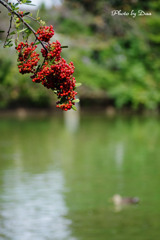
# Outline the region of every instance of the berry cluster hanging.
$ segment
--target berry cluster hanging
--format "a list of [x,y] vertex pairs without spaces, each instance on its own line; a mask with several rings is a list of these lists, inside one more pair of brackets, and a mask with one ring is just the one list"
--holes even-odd
[[37,83],[41,83],[45,88],[52,89],[56,94],[58,98],[56,107],[66,111],[74,107],[76,101],[77,102],[76,96],[77,92],[75,91],[76,85],[76,81],[74,77],[73,78],[74,68],[75,68],[72,62],[68,64],[61,56],[62,47],[59,41],[54,42],[50,42],[50,40],[54,34],[53,25],[49,26],[42,26],[36,31],[37,39],[43,41],[43,43],[46,43],[46,47],[41,49],[42,56],[44,60],[42,64],[39,64],[40,60],[39,54],[35,51],[37,47],[37,45],[33,43],[29,44],[26,42],[20,42],[16,48],[18,52],[18,66],[20,74],[32,73],[31,77],[33,82]]

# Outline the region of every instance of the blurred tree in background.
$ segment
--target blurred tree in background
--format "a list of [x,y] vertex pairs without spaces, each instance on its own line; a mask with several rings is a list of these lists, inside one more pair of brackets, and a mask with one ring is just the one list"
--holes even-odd
[[[102,103],[106,106],[111,104],[119,108],[123,107],[136,108],[144,108],[157,109],[160,104],[160,61],[159,57],[160,43],[160,19],[159,15],[160,5],[160,0],[147,1],[137,0],[101,0],[97,1],[89,0],[65,0],[61,6],[50,9],[46,9],[44,3],[40,9],[40,16],[48,23],[54,25],[57,34],[56,38],[59,38],[64,45],[68,45],[70,49],[70,56],[64,53],[64,57],[69,60],[73,60],[75,64],[75,74],[77,81],[84,83],[80,91],[81,105]],[[0,91],[1,107],[13,105],[14,101],[17,104],[27,102],[34,106],[50,106],[54,98],[43,89],[37,89],[26,77],[20,78],[16,70],[16,63],[11,59],[7,59],[5,53],[0,55],[0,62],[4,62],[0,66]],[[131,16],[111,16],[112,9],[119,9],[123,11],[140,10],[147,12],[151,12],[152,16],[138,16],[134,18]],[[8,19],[4,12],[0,14],[1,24],[8,27]],[[4,39],[2,33],[0,38]]]

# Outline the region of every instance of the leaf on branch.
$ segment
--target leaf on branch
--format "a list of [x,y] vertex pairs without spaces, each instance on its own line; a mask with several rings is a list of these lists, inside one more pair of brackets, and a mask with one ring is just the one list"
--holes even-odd
[[12,47],[13,46],[12,42],[11,44],[7,44],[3,47],[7,48],[8,47]]
[[72,105],[72,109],[76,111],[77,111],[77,107],[76,109],[75,105]]
[[4,44],[5,49],[7,47],[12,47],[13,46],[12,39],[9,39],[9,37],[6,41],[5,46]]
[[36,15],[36,18],[38,18],[39,14],[39,8]]
[[26,12],[22,15],[25,16],[30,14],[30,12]]
[[75,87],[78,87],[82,85],[81,83],[77,83],[76,82]]
[[80,100],[78,99],[76,99],[71,102],[76,103],[80,102]]
[[33,32],[29,29],[25,29],[27,30],[24,32],[28,33],[32,33]]
[[9,35],[13,35],[16,34],[16,31],[12,31]]
[[33,1],[23,0],[22,1],[22,3],[26,5],[28,5],[37,6],[35,5],[30,3]]
[[42,42],[37,42],[32,45],[35,45],[42,44],[40,43]]
[[21,24],[22,23],[16,23],[15,26],[17,30]]
[[28,33],[32,33],[33,32],[29,29],[25,29],[27,30],[24,32]]
[[9,39],[9,38],[5,41],[8,43],[12,42],[12,39]]
[[68,46],[61,46],[61,48],[68,48]]
[[19,10],[19,7],[17,7],[19,4],[20,3],[14,4],[15,3],[11,4],[11,7],[13,11],[15,11]]
[[18,33],[24,32],[24,31],[28,30],[26,27],[25,29],[19,30]]
[[32,33],[33,32],[29,29],[28,28],[25,32],[26,35],[25,35],[24,39],[28,39],[28,38]]

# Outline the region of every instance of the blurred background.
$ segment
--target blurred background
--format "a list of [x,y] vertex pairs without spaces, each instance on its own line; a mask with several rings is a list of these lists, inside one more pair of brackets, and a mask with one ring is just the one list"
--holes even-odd
[[[159,147],[160,139],[159,109],[160,105],[160,60],[159,56],[160,44],[160,0],[147,1],[137,0],[101,0],[97,1],[89,0],[50,0],[46,1],[32,0],[38,6],[29,8],[35,16],[38,8],[40,9],[39,16],[49,25],[53,25],[55,32],[53,40],[59,40],[61,44],[69,47],[62,50],[63,56],[68,61],[74,61],[76,81],[83,84],[77,89],[80,103],[77,107],[78,111],[71,111],[63,113],[55,107],[56,99],[52,92],[37,84],[33,83],[28,75],[20,75],[17,68],[17,57],[14,48],[3,48],[5,34],[0,33],[1,44],[0,49],[0,240],[113,240],[147,240],[160,238],[160,193],[159,189],[160,177],[160,151]],[[124,12],[143,10],[146,14],[151,12],[152,16],[112,16],[112,11],[118,9]],[[9,26],[9,18],[6,10],[0,5],[0,29],[7,31]],[[133,204],[134,196],[138,198],[139,204]],[[115,195],[120,197],[120,202],[115,201]],[[33,23],[35,30],[37,25]]]

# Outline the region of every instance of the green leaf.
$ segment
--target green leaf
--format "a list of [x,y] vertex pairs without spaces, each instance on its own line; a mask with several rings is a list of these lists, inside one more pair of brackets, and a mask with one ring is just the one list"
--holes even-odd
[[71,102],[76,103],[80,102],[80,100],[78,99],[76,99]]
[[28,30],[27,28],[26,33],[32,33],[32,32],[29,28]]
[[76,82],[75,87],[78,87],[82,85],[81,83],[77,83]]
[[9,47],[13,46],[12,39],[8,39],[7,38],[6,43],[4,47]]
[[9,38],[5,41],[9,43],[12,42],[12,39],[9,39]]
[[42,42],[37,42],[32,45],[35,45],[42,44],[40,43]]
[[61,48],[68,48],[68,46],[61,46]]
[[27,30],[27,28],[20,30],[17,32],[19,33],[23,32]]
[[16,23],[15,25],[17,29],[18,29],[21,24],[22,23]]
[[29,39],[27,38],[31,35],[32,31],[29,29],[28,28],[25,32],[24,40],[25,39]]
[[25,16],[30,14],[30,12],[26,12],[22,15]]
[[12,45],[14,44],[8,44],[4,46],[5,48],[10,47],[14,46]]
[[23,0],[22,3],[26,5],[30,5],[35,6],[37,5],[31,4],[32,1]]
[[0,30],[0,33],[2,33],[6,31]]
[[36,15],[36,18],[38,18],[39,14],[39,10],[40,12],[39,8]]
[[72,105],[72,109],[76,111],[77,111],[77,107],[76,109],[75,105]]
[[9,35],[13,35],[16,34],[16,31],[12,31]]
[[15,39],[15,46],[17,47],[18,46],[17,41],[17,39]]

